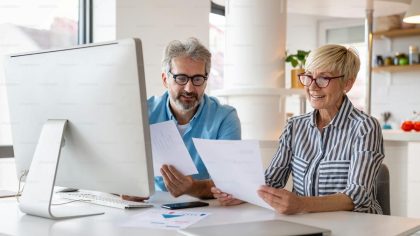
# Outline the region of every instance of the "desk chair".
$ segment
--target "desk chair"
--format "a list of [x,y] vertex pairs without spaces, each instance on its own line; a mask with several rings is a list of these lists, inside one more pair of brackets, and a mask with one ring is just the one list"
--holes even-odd
[[382,209],[384,215],[390,215],[390,186],[389,181],[390,177],[389,175],[389,171],[386,165],[381,163],[376,180],[377,199]]

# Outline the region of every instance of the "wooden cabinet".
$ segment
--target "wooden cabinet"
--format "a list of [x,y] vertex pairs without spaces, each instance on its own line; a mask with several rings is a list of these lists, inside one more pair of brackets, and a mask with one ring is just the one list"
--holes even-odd
[[414,36],[420,35],[420,28],[414,28],[410,29],[399,29],[387,31],[382,31],[374,32],[373,35],[374,39],[387,38],[405,37]]
[[388,66],[374,67],[372,68],[372,72],[406,72],[411,71],[420,70],[420,64],[417,64],[413,65],[396,65]]

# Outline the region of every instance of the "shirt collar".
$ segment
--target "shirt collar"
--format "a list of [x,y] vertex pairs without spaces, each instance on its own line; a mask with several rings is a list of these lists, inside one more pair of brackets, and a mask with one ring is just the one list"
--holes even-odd
[[165,92],[166,98],[166,109],[167,115],[170,120],[176,120],[171,110],[170,105],[170,100],[168,91]]
[[318,110],[313,110],[315,111],[312,111],[310,122],[310,123],[312,127],[316,127],[316,116],[318,112]]
[[[333,119],[327,126],[331,125],[338,128],[342,128],[345,124],[345,122],[352,111],[354,106],[353,105],[346,95],[344,95],[343,103],[342,103],[340,108],[338,112],[334,117]],[[312,112],[310,124],[314,127],[316,127],[316,116],[319,111],[315,110]]]
[[190,122],[196,119],[201,113],[205,104],[207,99],[207,95],[205,93],[200,100],[199,105],[199,106],[196,112],[190,121]]

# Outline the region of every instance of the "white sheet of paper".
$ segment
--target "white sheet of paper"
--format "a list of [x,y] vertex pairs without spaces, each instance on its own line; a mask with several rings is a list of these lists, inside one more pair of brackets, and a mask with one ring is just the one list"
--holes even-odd
[[198,172],[187,149],[177,128],[173,121],[166,121],[164,122],[158,123],[150,125],[150,129],[152,142],[152,147],[153,163],[155,176],[161,176],[160,169],[164,163],[173,166],[184,175],[190,175],[197,174]]
[[159,209],[152,209],[145,212],[140,213],[133,216],[127,221],[120,224],[123,227],[140,227],[160,229],[176,230],[185,228],[195,223],[209,215],[211,213],[199,212],[179,211]]
[[274,209],[258,196],[257,191],[261,185],[265,185],[265,181],[264,172],[262,164],[260,150],[258,141],[250,140],[210,140],[193,138],[193,142],[205,165],[210,175],[216,186],[224,192],[231,194],[236,198],[250,203],[270,209]]

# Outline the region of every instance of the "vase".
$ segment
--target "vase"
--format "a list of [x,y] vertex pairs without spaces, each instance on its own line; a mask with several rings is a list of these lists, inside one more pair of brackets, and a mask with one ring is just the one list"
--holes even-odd
[[296,68],[291,70],[291,88],[296,88],[303,89],[304,87],[300,82],[298,76],[299,74],[304,73],[305,70],[303,69],[298,68],[297,70]]

